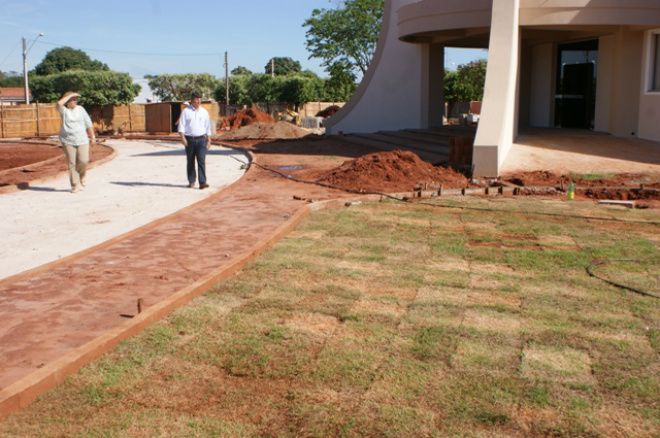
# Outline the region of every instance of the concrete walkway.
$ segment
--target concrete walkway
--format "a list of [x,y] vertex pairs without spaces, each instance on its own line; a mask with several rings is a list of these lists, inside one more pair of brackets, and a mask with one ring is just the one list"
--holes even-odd
[[249,157],[243,153],[216,146],[212,147],[207,158],[207,174],[211,188],[203,190],[188,188],[186,176],[186,160],[183,146],[177,142],[110,140],[106,143],[117,151],[117,156],[111,161],[88,171],[87,186],[81,191],[72,195],[67,177],[36,185],[24,191],[0,195],[0,210],[2,214],[0,233],[3,237],[0,249],[0,279],[46,264],[94,246],[207,198],[239,179],[244,173],[240,166],[249,161]]

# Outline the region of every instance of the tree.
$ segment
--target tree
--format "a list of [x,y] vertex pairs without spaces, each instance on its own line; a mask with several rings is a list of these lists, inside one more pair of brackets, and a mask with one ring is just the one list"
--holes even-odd
[[141,86],[132,83],[132,79],[128,73],[121,73],[110,71],[83,71],[77,70],[43,76],[33,76],[30,80],[30,86],[33,97],[39,102],[57,102],[66,91],[74,91],[80,93],[79,104],[86,106],[124,105],[131,103],[140,92]]
[[339,62],[353,70],[365,74],[375,51],[380,31],[384,8],[384,0],[345,0],[343,6],[336,9],[313,9],[311,17],[304,22],[303,27],[309,27],[306,33],[307,39],[307,48],[311,53],[310,58],[318,58],[323,60],[322,65],[329,69],[334,64]]
[[302,67],[299,61],[296,61],[289,57],[275,57],[265,65],[265,74],[272,74],[272,64],[274,64],[275,75],[280,76],[300,73],[302,71]]
[[239,66],[231,70],[231,75],[235,76],[238,75],[251,75],[253,74],[250,70],[245,67],[241,66]]
[[[247,90],[247,85],[252,75],[234,75],[229,78],[229,102],[234,105],[238,104],[239,105],[249,104],[250,101]],[[225,90],[226,90],[225,80],[221,80],[214,92],[215,100],[221,102],[225,101],[226,94]]]
[[280,88],[283,82],[284,77],[278,77],[272,78],[271,75],[265,74],[260,74],[258,75],[252,75],[247,84],[247,95],[250,103],[261,102],[276,102],[280,101]]
[[324,82],[318,77],[314,78],[298,76],[300,77],[286,77],[280,87],[280,95],[278,100],[294,104],[295,106],[295,112],[299,110],[300,105],[310,101],[320,100],[320,97],[323,96],[324,86]]
[[487,61],[482,58],[464,65],[460,65],[454,73],[445,69],[444,90],[445,100],[450,103],[472,101],[479,101],[483,99]]
[[68,47],[62,47],[51,50],[47,53],[41,63],[36,66],[33,71],[38,76],[43,76],[61,73],[72,70],[97,71],[110,71],[109,67],[105,64],[97,60],[92,60],[85,52]]
[[348,67],[340,62],[336,62],[329,67],[330,77],[325,83],[325,100],[336,102],[343,102],[348,101],[355,91],[357,87],[355,74],[352,73]]
[[187,74],[174,74],[150,75],[144,76],[149,80],[148,84],[155,94],[163,101],[184,101],[189,100],[193,91],[197,91],[202,94],[202,99],[206,100],[211,98],[218,85],[219,81],[213,75],[206,73],[197,74],[189,73]]
[[[229,82],[229,100],[231,104],[246,105],[251,105],[257,102],[284,102],[291,103],[297,106],[308,101],[322,100],[324,93],[324,81],[312,72],[304,72],[299,75],[278,76],[274,78],[267,74],[245,75],[231,76]],[[220,81],[214,92],[217,101],[225,101],[225,81]]]
[[24,79],[22,74],[14,71],[4,72],[0,71],[0,87],[24,87]]

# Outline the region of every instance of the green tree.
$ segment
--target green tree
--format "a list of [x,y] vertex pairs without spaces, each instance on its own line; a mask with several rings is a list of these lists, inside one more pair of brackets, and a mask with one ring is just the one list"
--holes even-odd
[[295,111],[298,111],[301,104],[311,101],[321,100],[324,94],[324,81],[317,77],[315,78],[297,76],[299,77],[286,77],[280,87],[279,101],[291,103],[295,105]]
[[252,75],[247,84],[247,95],[250,103],[261,102],[276,102],[280,101],[281,89],[284,77],[277,76],[274,78],[267,74],[260,74],[258,75]]
[[243,66],[239,66],[231,70],[231,75],[235,76],[238,75],[249,75],[253,74],[250,70]]
[[83,71],[77,70],[43,76],[32,76],[30,80],[30,87],[33,97],[39,102],[57,102],[66,91],[75,91],[81,94],[79,101],[80,105],[88,106],[123,105],[131,103],[140,92],[141,86],[132,83],[132,79],[128,73],[121,73],[110,71]]
[[[248,94],[248,89],[247,85],[252,75],[234,75],[229,78],[229,100],[230,104],[239,105],[245,105],[251,103]],[[225,102],[226,96],[225,92],[226,88],[225,80],[219,81],[219,83],[214,92],[215,101]]]
[[456,102],[479,101],[483,99],[487,61],[482,58],[464,65],[460,65],[455,72],[445,70],[444,89],[445,100],[451,104]]
[[0,87],[24,87],[24,80],[23,75],[15,71],[5,72],[0,71]]
[[384,8],[384,0],[346,0],[335,9],[313,9],[311,17],[304,22],[303,27],[309,27],[306,33],[307,39],[306,47],[311,53],[310,58],[323,59],[322,65],[329,69],[334,64],[339,62],[353,70],[365,74],[375,51],[381,25]]
[[274,64],[275,75],[278,76],[294,74],[298,74],[302,71],[302,67],[299,61],[296,61],[289,57],[275,57],[265,65],[265,74],[272,74],[272,64]]
[[[324,87],[325,81],[312,72],[304,72],[300,75],[277,76],[274,78],[267,74],[245,75],[232,76],[229,80],[229,98],[230,104],[239,105],[251,105],[257,102],[285,102],[293,104],[297,107],[301,104],[309,101],[322,100],[324,93]],[[219,82],[214,94],[217,101],[225,101],[225,80]]]
[[110,71],[109,67],[105,64],[97,60],[92,60],[85,52],[68,47],[62,47],[51,50],[47,53],[42,61],[34,68],[33,72],[38,76],[43,76],[61,73],[72,70],[97,71]]
[[189,73],[187,74],[173,74],[151,75],[144,76],[149,80],[148,85],[159,98],[163,101],[184,101],[189,100],[192,92],[197,91],[201,93],[204,100],[209,99],[214,95],[214,92],[218,86],[219,80],[210,74],[206,73],[197,74]]
[[335,62],[329,69],[330,77],[325,83],[324,87],[325,91],[323,100],[337,102],[344,102],[348,101],[355,91],[357,87],[356,81],[356,77],[347,66],[339,62]]

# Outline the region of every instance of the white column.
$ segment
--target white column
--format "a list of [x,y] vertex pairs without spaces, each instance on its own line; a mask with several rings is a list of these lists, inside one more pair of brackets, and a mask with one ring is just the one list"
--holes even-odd
[[517,87],[520,55],[519,0],[493,0],[491,30],[489,47],[488,64],[482,110],[473,150],[474,176],[497,176],[501,165],[511,148],[517,132],[516,112],[518,93]]

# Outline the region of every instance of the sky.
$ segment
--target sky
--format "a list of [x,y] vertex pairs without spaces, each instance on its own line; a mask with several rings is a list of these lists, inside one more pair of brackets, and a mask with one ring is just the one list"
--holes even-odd
[[[306,43],[304,21],[310,18],[314,9],[331,9],[336,7],[337,0],[198,0],[193,2],[184,0],[85,0],[0,0],[0,71],[23,73],[22,38],[28,39],[27,70],[31,70],[42,61],[46,53],[56,48],[66,46],[85,51],[92,59],[106,63],[111,70],[129,73],[135,80],[148,75],[187,73],[209,73],[219,78],[225,76],[224,57],[227,52],[229,71],[241,65],[256,73],[263,73],[266,65],[272,57],[289,57],[301,63],[303,70],[310,70],[322,77],[328,77],[319,59],[309,59]],[[446,66],[452,69],[473,59],[487,56],[484,50],[467,50],[448,53]]]

